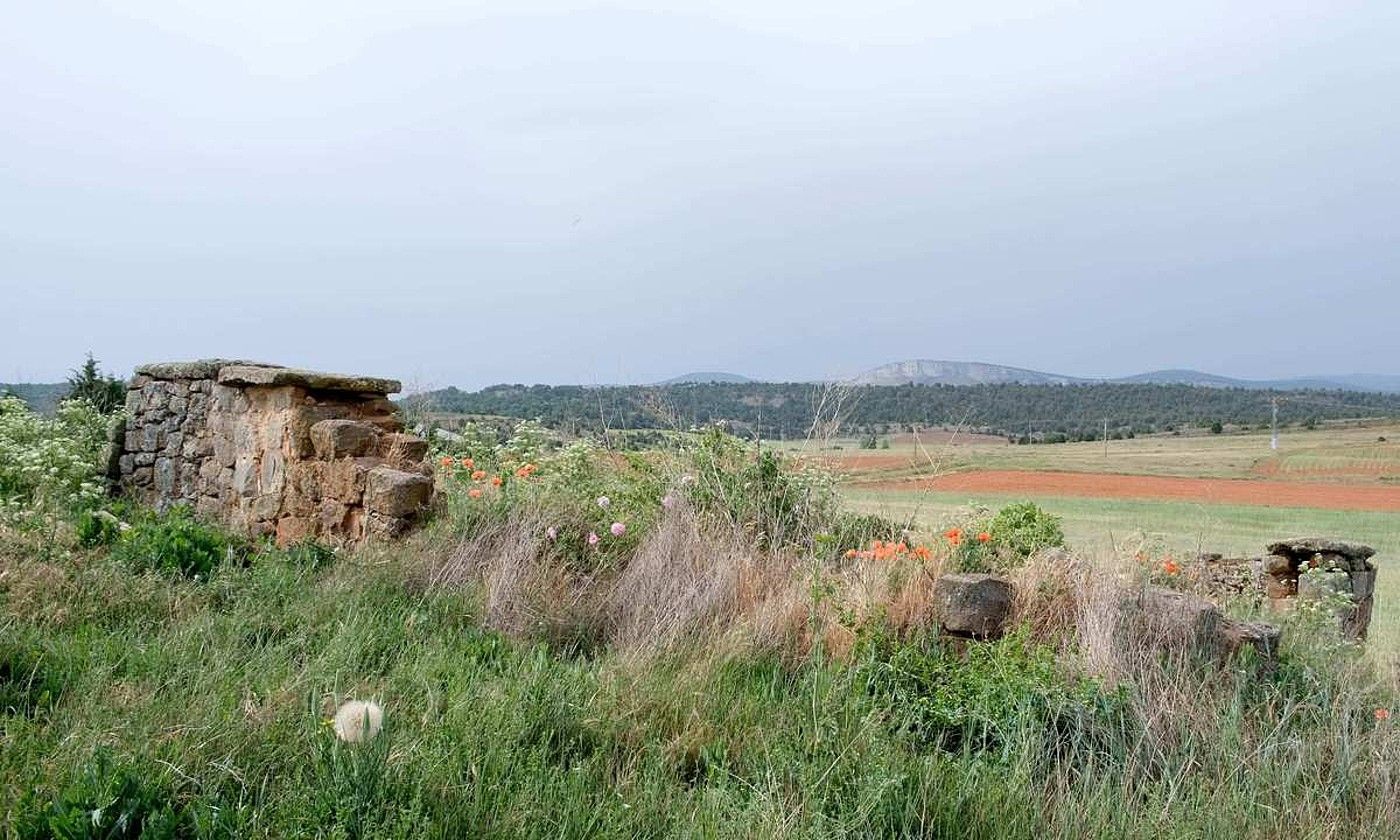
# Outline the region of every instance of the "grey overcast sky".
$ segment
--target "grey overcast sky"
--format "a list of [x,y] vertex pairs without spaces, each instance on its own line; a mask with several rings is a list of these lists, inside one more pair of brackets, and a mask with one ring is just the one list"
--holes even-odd
[[0,380],[56,380],[88,350],[122,373],[141,361],[223,356],[395,376],[416,387],[504,382],[647,382],[698,369],[778,379],[836,376],[905,357],[980,360],[1092,376],[1180,366],[1245,377],[1400,370],[1400,2],[853,2],[730,0],[680,3],[450,2],[75,2],[7,3],[0,44]]

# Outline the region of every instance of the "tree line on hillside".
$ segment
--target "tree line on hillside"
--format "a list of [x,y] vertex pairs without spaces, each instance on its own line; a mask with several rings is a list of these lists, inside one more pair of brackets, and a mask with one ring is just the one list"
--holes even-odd
[[1123,437],[1190,427],[1212,428],[1216,424],[1255,426],[1271,422],[1272,401],[1277,399],[1281,425],[1311,424],[1322,420],[1400,416],[1400,395],[1343,391],[1276,391],[1170,384],[972,385],[826,386],[807,383],[694,383],[662,386],[553,386],[496,385],[473,393],[449,388],[408,398],[408,406],[436,413],[533,418],[552,428],[576,432],[609,429],[686,428],[719,421],[727,421],[736,432],[781,439],[806,437],[815,424],[838,424],[843,432],[889,432],[914,427],[954,426],[1034,443],[1099,438],[1107,425],[1109,437]]

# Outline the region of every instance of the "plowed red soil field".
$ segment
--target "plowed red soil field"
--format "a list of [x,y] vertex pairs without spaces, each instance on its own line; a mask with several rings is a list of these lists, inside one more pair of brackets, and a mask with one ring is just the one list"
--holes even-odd
[[861,488],[887,490],[929,490],[958,492],[1116,498],[1133,498],[1190,501],[1205,503],[1289,507],[1310,507],[1343,510],[1400,511],[1400,486],[1360,486],[1292,481],[1213,479],[1063,472],[994,470],[955,473],[932,478],[882,482],[862,483]]

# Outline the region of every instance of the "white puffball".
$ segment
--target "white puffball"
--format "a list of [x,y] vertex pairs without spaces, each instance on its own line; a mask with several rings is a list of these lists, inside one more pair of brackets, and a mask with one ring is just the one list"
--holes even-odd
[[383,710],[378,704],[372,701],[351,700],[346,702],[337,709],[333,719],[333,727],[337,738],[348,743],[360,743],[374,738],[381,731],[383,722]]

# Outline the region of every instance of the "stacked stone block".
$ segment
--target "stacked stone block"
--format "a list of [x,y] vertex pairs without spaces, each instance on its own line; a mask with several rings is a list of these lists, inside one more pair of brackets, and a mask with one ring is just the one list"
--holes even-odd
[[399,535],[409,529],[431,502],[433,486],[425,441],[405,433],[389,396],[401,387],[393,380],[331,374],[244,362],[208,360],[196,362],[145,365],[137,369],[128,389],[126,430],[115,443],[114,477],[123,492],[160,509],[179,504],[190,506],[199,516],[251,536],[271,535],[282,545],[311,537],[335,545],[355,544],[371,537]]
[[1341,594],[1344,604],[1337,612],[1343,635],[1351,639],[1365,639],[1373,610],[1376,567],[1371,559],[1375,553],[1372,547],[1355,543],[1314,537],[1279,541],[1266,546],[1270,554],[1260,561],[1265,594],[1274,609],[1290,609],[1294,599],[1322,598],[1332,593]]

